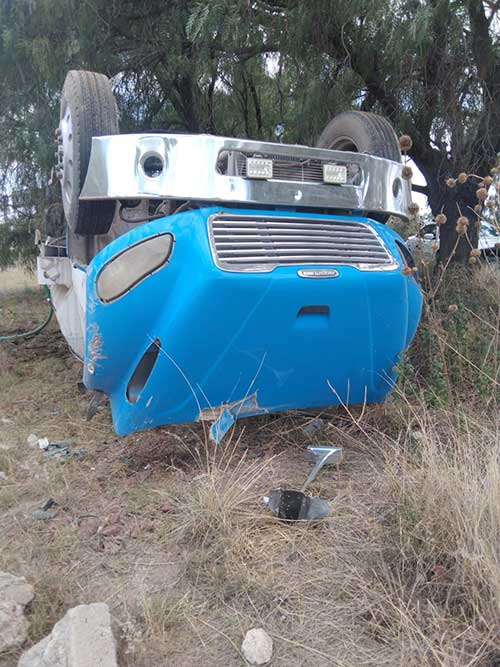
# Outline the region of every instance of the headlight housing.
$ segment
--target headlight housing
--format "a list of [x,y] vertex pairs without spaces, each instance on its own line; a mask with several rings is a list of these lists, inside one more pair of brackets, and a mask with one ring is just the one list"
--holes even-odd
[[172,252],[174,237],[169,233],[163,233],[140,241],[116,255],[106,263],[99,273],[96,280],[96,289],[99,299],[105,303],[111,302],[123,295],[167,263]]

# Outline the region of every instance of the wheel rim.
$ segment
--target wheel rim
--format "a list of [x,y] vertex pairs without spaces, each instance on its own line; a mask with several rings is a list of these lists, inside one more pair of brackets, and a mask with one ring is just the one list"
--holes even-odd
[[329,147],[329,148],[333,150],[337,150],[355,152],[360,152],[358,148],[351,138],[342,136],[335,139]]
[[67,217],[72,203],[74,186],[73,177],[74,143],[72,117],[69,106],[66,106],[62,115],[59,126],[61,134],[61,145],[60,147],[62,155],[62,177],[61,181],[63,208]]

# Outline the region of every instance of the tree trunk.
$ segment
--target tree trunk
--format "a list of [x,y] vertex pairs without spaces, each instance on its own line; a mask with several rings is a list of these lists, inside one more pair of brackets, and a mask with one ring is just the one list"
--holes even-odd
[[[476,195],[477,183],[471,178],[464,184],[457,183],[453,188],[446,187],[443,193],[443,212],[447,218],[447,222],[440,227],[439,262],[447,262],[450,257],[452,261],[464,264],[468,262],[471,250],[477,248],[479,228],[478,222],[479,218],[474,211],[474,207],[478,202]],[[469,223],[463,234],[457,233],[457,220],[461,217],[466,217]]]
[[[446,185],[446,181],[451,175],[447,164],[439,153],[433,153],[430,157],[419,155],[412,156],[425,177],[427,184],[425,191],[433,216],[444,213],[447,219],[446,223],[440,226],[439,234],[440,242],[438,257],[439,262],[444,263],[451,261],[466,264],[469,258],[471,249],[477,248],[479,228],[477,224],[478,217],[474,211],[474,207],[478,202],[476,194],[478,183],[476,179],[470,178],[463,184],[456,182],[455,186],[451,188]],[[463,216],[467,218],[469,223],[464,234],[457,234],[457,219]]]

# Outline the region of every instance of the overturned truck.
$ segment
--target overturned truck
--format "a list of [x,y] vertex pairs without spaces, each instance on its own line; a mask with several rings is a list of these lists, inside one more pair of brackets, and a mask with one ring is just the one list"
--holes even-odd
[[390,124],[382,116],[349,111],[332,119],[314,148],[216,136],[163,133],[119,134],[117,107],[109,79],[98,73],[70,70],[62,92],[56,172],[61,184],[67,234],[62,238],[46,238],[41,242],[38,263],[39,282],[49,287],[60,327],[71,349],[83,362],[83,381],[89,389],[108,394],[116,433],[124,434],[159,425],[200,420],[211,421],[211,437],[218,442],[238,417],[300,408],[382,401],[394,385],[396,364],[414,336],[421,313],[422,298],[410,256],[401,238],[384,224],[390,215],[406,218],[411,197],[409,182],[403,179],[399,142]]

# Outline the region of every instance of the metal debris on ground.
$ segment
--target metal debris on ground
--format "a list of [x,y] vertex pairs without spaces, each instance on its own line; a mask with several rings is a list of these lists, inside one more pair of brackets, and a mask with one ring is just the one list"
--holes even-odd
[[58,504],[53,498],[49,498],[45,504],[40,508],[36,510],[32,513],[32,518],[35,520],[40,520],[47,521],[53,519],[58,513]]
[[46,458],[67,458],[72,457],[77,458],[81,458],[85,456],[87,452],[87,448],[81,448],[73,450],[71,448],[71,443],[66,441],[61,442],[57,442],[51,443],[50,442],[44,453]]
[[315,463],[300,491],[288,489],[273,489],[270,494],[263,499],[265,505],[279,518],[286,521],[318,521],[327,517],[331,514],[331,506],[329,502],[318,497],[304,495],[305,491],[317,476],[320,470],[326,465],[338,464],[342,458],[342,449],[334,447],[310,446],[307,450],[308,458]]
[[32,433],[27,437],[27,442],[28,446],[33,447],[37,446],[38,444],[39,439],[38,436]]
[[5,472],[1,471],[0,472],[0,482],[7,482],[8,480],[8,478]]
[[48,438],[40,438],[38,441],[38,447],[43,450],[45,458],[64,458],[73,457],[80,458],[84,456],[87,452],[86,448],[72,449],[72,443],[69,441],[49,442]]
[[264,504],[279,518],[286,521],[318,521],[331,515],[331,506],[329,502],[318,497],[307,496],[301,491],[282,489],[273,489],[269,496],[264,497]]
[[324,419],[320,418],[316,418],[311,420],[302,427],[302,431],[307,434],[310,435],[322,430],[325,426],[326,423]]
[[322,468],[327,465],[339,464],[342,459],[343,453],[342,448],[326,446],[309,446],[307,449],[307,456],[308,460],[313,461],[315,464],[311,471],[302,488],[302,492],[313,482]]

